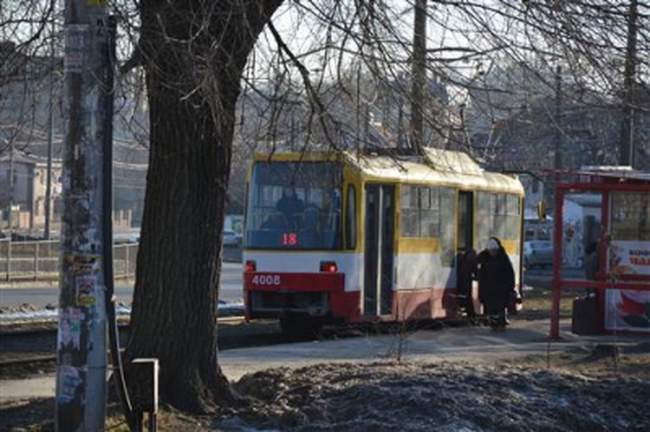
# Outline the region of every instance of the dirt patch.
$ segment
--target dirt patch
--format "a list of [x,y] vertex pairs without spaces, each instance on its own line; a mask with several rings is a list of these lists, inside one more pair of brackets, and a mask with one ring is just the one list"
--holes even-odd
[[574,431],[578,430],[601,431],[641,431],[650,428],[650,411],[641,407],[650,397],[650,381],[630,375],[596,373],[588,374],[568,369],[547,369],[528,366],[524,361],[522,365],[504,363],[498,366],[442,363],[432,364],[409,364],[379,363],[368,365],[346,364],[324,364],[295,370],[274,369],[245,376],[234,386],[239,392],[255,400],[250,409],[240,412],[238,419],[229,419],[220,425],[231,430],[244,430],[246,422],[264,428],[298,431],[342,430],[359,431]]
[[616,376],[632,377],[650,382],[650,342],[640,342],[621,346],[610,344],[597,344],[592,347],[581,346],[567,347],[562,351],[548,355],[536,354],[503,361],[503,364],[512,364],[520,367],[553,369],[592,376]]
[[[35,431],[44,432],[54,431],[54,399],[49,398],[45,399],[35,399],[4,404],[0,406],[0,431],[19,432]],[[158,414],[158,431],[189,431],[198,432],[215,430],[212,426],[214,419],[207,417],[194,417],[164,407]],[[110,403],[107,408],[106,430],[114,432],[128,432],[129,430],[122,415],[120,415],[120,406],[116,403]]]

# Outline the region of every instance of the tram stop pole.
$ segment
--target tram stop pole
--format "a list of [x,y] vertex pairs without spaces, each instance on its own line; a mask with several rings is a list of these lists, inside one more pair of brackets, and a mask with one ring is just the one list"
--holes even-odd
[[563,239],[563,216],[564,194],[564,189],[557,187],[557,182],[556,180],[555,195],[554,230],[553,235],[553,267],[551,317],[550,330],[549,336],[550,340],[560,340],[560,330],[559,326],[561,299],[562,284],[561,280],[562,276],[561,272],[563,256],[563,247],[562,243]]
[[110,40],[106,0],[65,0],[64,102],[63,199],[64,203],[61,232],[60,286],[55,411],[55,428],[59,431],[104,431],[106,396],[106,371],[107,367],[106,342],[105,275],[102,259],[104,242],[112,242],[112,238],[104,238],[102,225],[111,221],[110,208],[105,208],[103,202],[104,172],[103,163],[105,139],[112,140],[108,116],[112,116],[112,106],[106,101],[110,97],[111,81]]

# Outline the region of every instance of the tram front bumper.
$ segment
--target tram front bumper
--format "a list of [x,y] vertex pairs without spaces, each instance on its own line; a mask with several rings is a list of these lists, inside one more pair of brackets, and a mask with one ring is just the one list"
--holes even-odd
[[344,275],[340,273],[281,273],[259,272],[245,272],[244,277],[244,297],[246,314],[247,318],[279,318],[291,315],[306,315],[314,317],[323,317],[331,314],[330,302],[332,293],[344,292]]
[[322,317],[328,315],[329,311],[329,297],[327,292],[282,292],[252,291],[250,294],[250,307],[251,317],[268,317],[281,317],[289,315],[306,315],[314,317]]

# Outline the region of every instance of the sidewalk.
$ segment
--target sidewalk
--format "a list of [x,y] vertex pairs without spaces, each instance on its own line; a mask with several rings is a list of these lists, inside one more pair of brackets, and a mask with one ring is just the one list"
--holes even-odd
[[[534,321],[514,321],[511,327],[504,333],[495,333],[485,327],[468,327],[448,328],[440,331],[430,330],[419,331],[408,336],[403,343],[402,359],[411,362],[432,362],[444,360],[460,360],[472,362],[490,362],[534,354],[545,354],[549,346],[547,337],[550,324],[549,320],[538,320]],[[338,340],[318,341],[253,348],[246,348],[230,350],[220,353],[221,367],[230,380],[237,380],[244,374],[274,367],[300,367],[318,363],[331,362],[368,362],[395,359],[399,340],[398,336],[372,336]],[[623,346],[650,341],[650,337],[641,335],[619,335],[577,336],[570,332],[570,320],[566,320],[561,323],[561,340],[551,342],[550,349],[552,353],[572,349],[590,349],[597,344],[617,344]]]
[[[404,340],[402,357],[404,361],[419,362],[432,362],[444,360],[459,360],[483,363],[533,354],[545,354],[549,345],[547,339],[549,324],[548,320],[532,321],[514,321],[510,329],[503,333],[494,333],[485,327],[467,327],[451,328],[440,331],[424,330],[411,334]],[[327,362],[371,362],[381,360],[394,359],[399,340],[398,336],[367,336],[335,340],[317,341],[250,348],[234,349],[221,352],[219,356],[222,369],[230,380],[237,380],[244,374],[274,367],[298,367]],[[618,344],[624,346],[649,341],[648,336],[630,335],[578,336],[570,333],[570,321],[561,322],[561,341],[550,343],[551,352],[559,352],[570,349],[589,349],[596,344]],[[54,397],[54,375],[47,375],[29,379],[0,381],[0,402],[38,397]]]

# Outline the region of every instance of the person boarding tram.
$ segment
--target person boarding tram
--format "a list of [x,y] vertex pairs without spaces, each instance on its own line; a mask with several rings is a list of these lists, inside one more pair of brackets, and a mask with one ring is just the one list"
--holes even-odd
[[494,331],[504,331],[507,324],[507,309],[515,288],[515,275],[513,267],[507,254],[499,239],[495,237],[491,237],[488,242],[487,249],[483,250],[477,257],[477,261],[479,265],[478,275],[479,287],[479,297],[484,306],[487,317],[490,325]]

